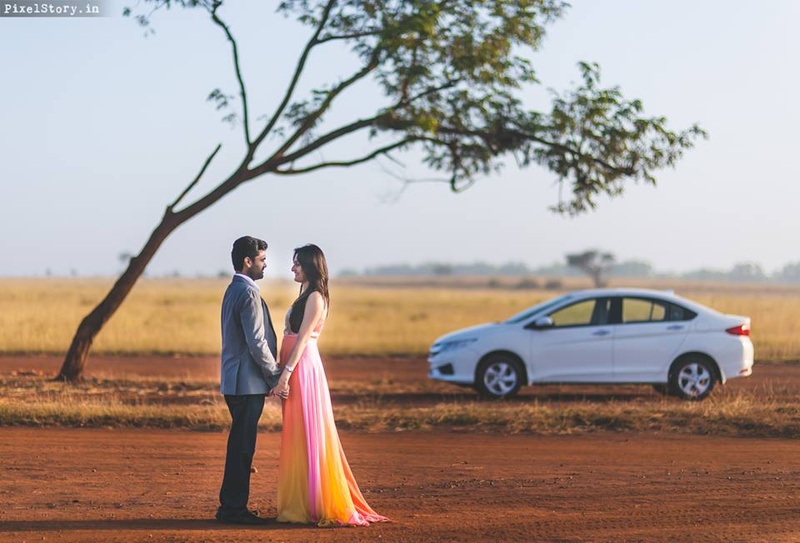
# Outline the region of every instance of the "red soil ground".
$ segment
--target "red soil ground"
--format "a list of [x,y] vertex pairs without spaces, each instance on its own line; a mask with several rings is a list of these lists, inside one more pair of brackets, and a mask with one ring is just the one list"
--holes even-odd
[[[582,542],[738,541],[779,543],[800,541],[800,442],[796,439],[750,439],[701,436],[605,433],[592,435],[548,437],[524,435],[475,434],[467,431],[376,433],[341,433],[351,466],[369,502],[394,522],[363,528],[324,529],[273,524],[253,529],[222,525],[212,521],[224,457],[226,434],[187,431],[0,428],[0,541],[242,541],[352,541],[415,542],[541,541]],[[91,374],[216,375],[216,359],[91,359]],[[371,379],[384,373],[399,381],[424,378],[424,360],[361,360],[335,360],[328,363],[330,379],[363,379],[367,367]],[[251,501],[265,516],[275,515],[275,485],[279,434],[260,434]],[[796,394],[800,383],[800,365],[758,365],[752,378],[729,382],[729,387],[748,386],[774,394],[776,390]],[[652,392],[642,387],[527,388],[520,401],[575,395],[644,396]],[[45,357],[18,359],[0,357],[0,372],[29,368],[55,372],[59,361]],[[415,397],[407,399],[410,406],[426,399]],[[469,394],[456,388],[453,395]]]

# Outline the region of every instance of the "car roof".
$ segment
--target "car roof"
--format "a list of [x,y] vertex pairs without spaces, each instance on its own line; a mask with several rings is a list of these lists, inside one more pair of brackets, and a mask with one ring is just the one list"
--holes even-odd
[[695,310],[710,311],[714,312],[714,310],[708,307],[678,295],[672,290],[663,290],[629,287],[618,287],[614,288],[598,288],[579,290],[566,293],[575,299],[603,296],[635,296],[652,297],[675,302]]
[[672,289],[664,290],[630,287],[616,287],[614,288],[596,288],[571,291],[570,294],[585,296],[620,295],[637,295],[677,297]]

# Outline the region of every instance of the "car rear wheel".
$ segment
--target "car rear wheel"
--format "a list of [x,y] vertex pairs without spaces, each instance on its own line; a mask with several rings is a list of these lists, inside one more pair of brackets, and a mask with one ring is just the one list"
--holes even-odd
[[677,361],[673,366],[670,376],[670,391],[683,399],[692,400],[702,400],[710,394],[714,387],[716,379],[716,373],[712,362],[703,357],[694,355],[685,357]]
[[495,399],[513,397],[521,387],[524,375],[521,361],[513,355],[501,353],[496,353],[489,356],[481,362],[476,373],[476,382],[477,388],[482,394]]

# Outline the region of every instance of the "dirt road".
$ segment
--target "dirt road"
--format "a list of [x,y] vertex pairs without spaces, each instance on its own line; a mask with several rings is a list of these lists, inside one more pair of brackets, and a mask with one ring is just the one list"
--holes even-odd
[[[0,492],[0,541],[292,541],[462,542],[467,541],[742,541],[785,542],[800,541],[800,448],[795,441],[622,435],[548,437],[481,435],[450,433],[343,434],[343,442],[366,497],[377,510],[395,520],[390,524],[359,528],[322,529],[274,524],[257,528],[226,527],[212,521],[222,466],[225,434],[179,431],[29,429],[3,428],[0,448],[3,481]],[[274,516],[278,434],[261,434],[253,485],[253,503],[265,514]]]
[[[682,541],[783,543],[800,541],[800,439],[754,439],[677,435],[603,433],[575,436],[500,435],[458,431],[341,434],[352,467],[368,500],[380,512],[395,522],[363,528],[322,529],[274,524],[253,529],[219,525],[212,520],[224,457],[226,434],[184,431],[75,429],[0,428],[0,542],[39,541],[87,542],[158,541],[284,541],[481,542],[485,541],[634,542]],[[97,359],[90,361],[94,374],[216,376],[216,359]],[[399,386],[424,379],[424,360],[334,360],[328,364],[331,380],[390,379]],[[518,401],[568,402],[575,398],[658,401],[649,387],[543,387],[526,389]],[[266,516],[275,515],[275,482],[279,434],[261,433],[251,500]],[[758,366],[752,380],[731,381],[728,387],[749,387],[765,396],[798,393],[800,365]],[[410,405],[458,398],[471,393],[445,385],[420,395],[398,393],[395,401]],[[41,357],[22,360],[0,359],[0,372],[25,367],[48,371],[57,370],[58,360]],[[333,401],[348,401],[343,393]]]

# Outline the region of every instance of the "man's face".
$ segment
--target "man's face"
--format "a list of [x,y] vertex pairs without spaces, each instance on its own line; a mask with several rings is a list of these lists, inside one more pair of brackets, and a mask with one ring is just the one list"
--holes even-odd
[[244,265],[243,274],[254,280],[258,280],[263,278],[266,265],[266,252],[262,250],[258,252],[254,260],[247,256],[244,260]]

